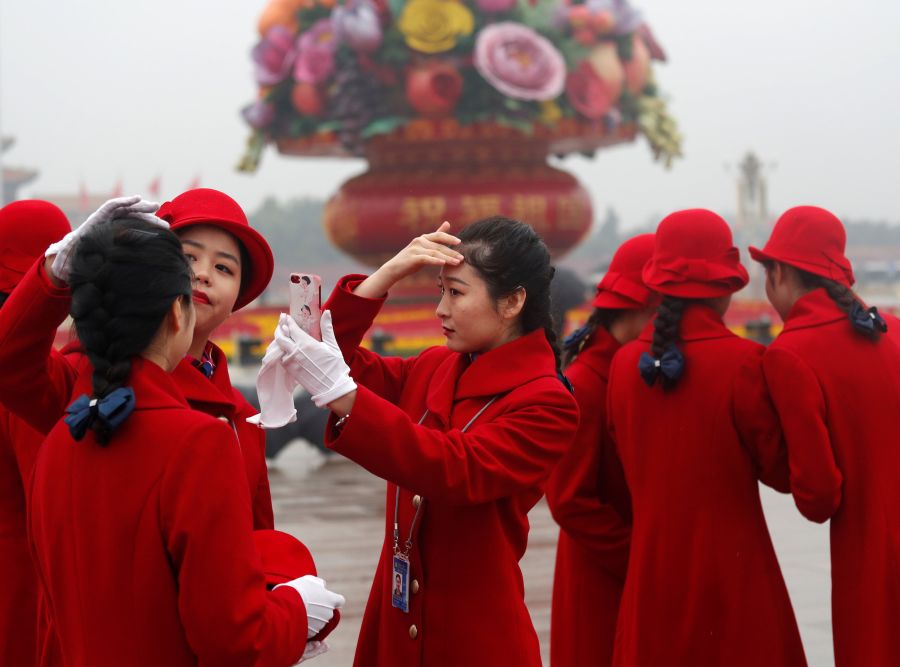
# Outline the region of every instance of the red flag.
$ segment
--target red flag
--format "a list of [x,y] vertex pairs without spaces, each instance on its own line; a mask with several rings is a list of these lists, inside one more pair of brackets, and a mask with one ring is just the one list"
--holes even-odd
[[123,196],[123,184],[121,178],[116,183],[111,193],[110,198],[118,198]]
[[189,182],[187,190],[195,189],[201,187],[201,179],[199,173]]
[[160,197],[161,185],[161,176],[156,176],[151,182],[148,187],[148,192],[151,197],[156,198]]

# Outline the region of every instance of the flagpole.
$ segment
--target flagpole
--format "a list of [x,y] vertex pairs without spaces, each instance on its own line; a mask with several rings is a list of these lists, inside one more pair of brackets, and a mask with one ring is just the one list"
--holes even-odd
[[[3,165],[3,156],[4,150],[3,146],[2,123],[3,116],[2,111],[3,92],[2,91],[2,79],[0,79],[0,207],[4,206],[6,202],[5,192],[6,188],[4,175],[5,173]],[[0,57],[0,65],[2,65],[2,57]],[[2,67],[0,67],[0,71],[2,71]]]

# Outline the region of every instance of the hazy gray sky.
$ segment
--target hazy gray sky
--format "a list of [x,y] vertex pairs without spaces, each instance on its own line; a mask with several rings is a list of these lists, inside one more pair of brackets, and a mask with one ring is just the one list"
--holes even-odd
[[[725,212],[734,210],[734,177],[724,169],[752,147],[765,161],[777,163],[769,178],[773,211],[800,203],[817,203],[847,217],[900,221],[900,187],[896,165],[900,152],[900,39],[900,4],[889,0],[755,0],[636,0],[669,54],[670,62],[655,69],[685,136],[685,157],[670,172],[653,163],[644,141],[601,152],[595,160],[568,158],[563,162],[592,192],[597,212],[614,205],[629,226],[678,208],[704,206]],[[28,192],[76,192],[82,180],[91,191],[109,190],[121,178],[126,193],[143,192],[158,173],[162,176],[163,197],[175,196],[199,173],[204,186],[222,188],[251,209],[270,193],[280,197],[330,194],[345,178],[365,168],[361,161],[284,158],[269,149],[258,173],[250,177],[233,171],[247,135],[238,110],[256,95],[248,52],[256,40],[255,23],[264,1],[160,0],[0,0],[0,131],[17,136],[17,147],[5,155],[5,162],[40,168],[41,176]]]

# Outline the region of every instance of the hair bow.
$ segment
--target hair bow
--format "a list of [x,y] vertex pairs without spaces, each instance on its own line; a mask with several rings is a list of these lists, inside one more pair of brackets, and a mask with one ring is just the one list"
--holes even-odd
[[850,309],[849,317],[851,324],[858,330],[864,333],[874,333],[876,330],[882,333],[887,332],[887,325],[884,319],[878,312],[876,307],[865,309],[857,300]]
[[114,431],[128,418],[135,408],[135,395],[133,389],[129,387],[123,387],[115,390],[103,398],[90,398],[84,394],[77,398],[66,410],[67,415],[64,420],[68,426],[72,437],[76,440],[81,440],[87,431],[98,418],[110,431]]
[[684,357],[678,348],[673,345],[666,350],[659,359],[651,356],[649,352],[644,352],[640,357],[638,366],[641,376],[647,385],[652,387],[660,374],[673,381],[677,380],[682,375],[684,368]]
[[583,342],[593,331],[594,327],[588,324],[576,330],[564,339],[563,346],[566,349],[576,346]]

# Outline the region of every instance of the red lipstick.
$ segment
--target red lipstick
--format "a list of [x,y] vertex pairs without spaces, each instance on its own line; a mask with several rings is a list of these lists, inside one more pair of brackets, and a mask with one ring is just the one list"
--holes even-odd
[[199,303],[208,305],[212,304],[206,294],[198,290],[193,290],[192,294],[192,298],[195,303]]

